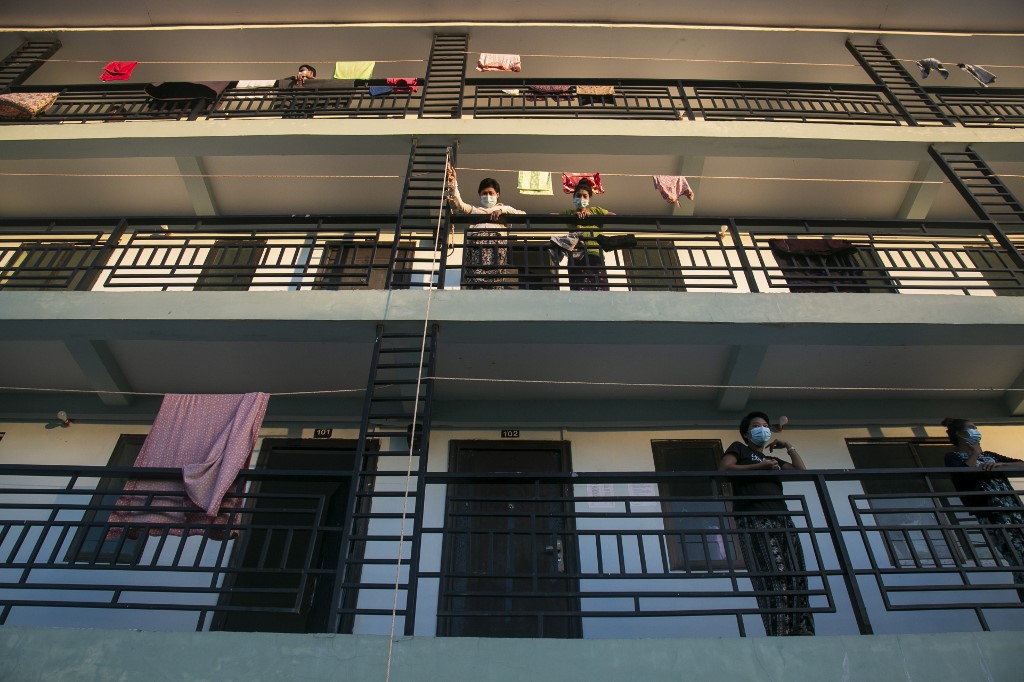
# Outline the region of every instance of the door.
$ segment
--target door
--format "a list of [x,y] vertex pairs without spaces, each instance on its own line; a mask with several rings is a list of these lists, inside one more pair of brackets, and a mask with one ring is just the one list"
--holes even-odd
[[291,479],[261,480],[249,490],[254,495],[246,506],[245,523],[252,525],[242,530],[220,605],[245,609],[220,612],[213,622],[214,630],[286,632],[324,632],[330,617],[335,574],[342,543],[340,530],[315,532],[314,527],[339,529],[344,522],[356,459],[356,440],[334,440],[265,439],[262,446],[257,468],[265,470],[328,471],[333,473],[311,480]]
[[[559,482],[541,482],[529,478],[520,480],[459,482],[448,487],[438,623],[439,636],[579,638],[580,634],[576,549],[571,485]],[[450,471],[461,473],[568,473],[571,469],[568,443],[552,441],[518,442],[452,441],[450,453]]]

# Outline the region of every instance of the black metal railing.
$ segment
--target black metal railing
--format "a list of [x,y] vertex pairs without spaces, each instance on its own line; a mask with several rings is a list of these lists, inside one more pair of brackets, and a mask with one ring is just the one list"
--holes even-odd
[[[1014,629],[1019,626],[1024,588],[1024,506],[990,507],[990,493],[950,493],[946,469],[884,469],[779,473],[660,472],[544,474],[427,473],[421,551],[415,576],[421,594],[436,594],[439,635],[618,637],[785,634],[798,622],[821,635]],[[153,517],[188,510],[176,471],[96,467],[9,465],[0,467],[0,623],[65,625],[85,616],[93,626],[163,629],[249,629],[317,631],[332,610],[350,615],[348,629],[388,632],[398,546],[364,549],[390,536],[384,527],[368,527],[360,538],[345,538],[336,491],[347,490],[351,472],[244,470],[219,523]],[[741,510],[728,485],[768,475],[785,481],[784,508]],[[363,548],[360,573],[335,592],[341,547]],[[168,488],[125,497],[119,493],[127,477],[168,481]],[[316,481],[317,492],[279,492],[275,485]],[[388,489],[373,504],[392,502],[402,493]],[[428,623],[432,607],[421,600],[417,614]],[[399,614],[406,613],[407,585],[397,599]],[[869,492],[872,482],[884,482],[887,493]]]
[[[878,85],[746,81],[638,79],[551,79],[469,78],[463,100],[463,116],[478,118],[568,118],[735,121],[739,120],[882,125],[908,125],[908,121]],[[310,88],[229,88],[212,97],[172,101],[154,100],[140,84],[14,86],[13,92],[59,92],[55,104],[32,118],[0,119],[2,123],[60,123],[97,121],[225,119],[236,118],[402,118],[419,114],[421,91],[397,90],[373,97],[368,84],[336,86],[326,81]],[[1017,88],[960,88],[934,87],[925,90],[949,119],[965,127],[1016,127],[1024,125],[1024,90]]]
[[[974,295],[1018,294],[1024,290],[1024,229],[980,221],[820,220],[614,216],[600,218],[597,232],[585,233],[574,251],[556,245],[575,230],[563,217],[547,215],[504,216],[508,224],[499,234],[473,227],[483,219],[477,216],[453,216],[438,245],[433,230],[401,233],[396,249],[394,216],[276,217],[0,220],[0,290],[284,290],[386,288],[389,261],[395,259],[392,288],[437,288],[552,290],[905,293],[934,292]],[[1004,248],[1001,233],[1006,235],[1011,248]]]

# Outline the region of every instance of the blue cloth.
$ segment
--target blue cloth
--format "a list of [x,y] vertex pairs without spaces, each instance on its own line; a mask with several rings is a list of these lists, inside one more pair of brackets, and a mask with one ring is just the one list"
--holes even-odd
[[394,91],[394,86],[369,86],[369,93],[371,97],[375,97],[382,96],[389,94]]

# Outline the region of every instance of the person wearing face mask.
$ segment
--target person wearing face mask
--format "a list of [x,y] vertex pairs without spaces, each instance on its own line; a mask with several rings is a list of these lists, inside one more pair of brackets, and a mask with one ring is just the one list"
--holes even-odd
[[[600,226],[593,224],[569,224],[570,230],[580,234],[582,245],[578,252],[570,260],[568,267],[568,276],[570,289],[584,291],[609,291],[607,272],[602,249],[596,240],[601,231]],[[581,221],[592,216],[616,215],[606,209],[590,204],[594,189],[588,179],[581,179],[574,188],[573,199],[573,208],[563,211],[561,215],[574,216]]]
[[475,206],[465,203],[460,196],[455,169],[449,168],[447,173],[449,205],[455,213],[489,215],[492,222],[479,223],[466,228],[463,254],[463,269],[461,289],[515,289],[517,270],[508,267],[507,237],[504,226],[499,222],[503,214],[524,214],[525,212],[500,203],[500,184],[492,178],[484,178],[478,186],[479,205]]
[[[806,569],[800,540],[783,499],[783,487],[778,478],[743,477],[732,482],[733,494],[738,498],[733,505],[740,536],[741,549],[748,571],[763,574],[750,579],[754,590],[762,594],[756,598],[766,633],[770,636],[814,635],[814,624],[809,605],[807,577],[801,575]],[[773,440],[768,416],[762,412],[751,412],[741,420],[739,427],[743,440],[732,443],[723,456],[719,466],[720,471],[756,471],[805,470],[806,466],[796,448],[789,442],[778,439]],[[785,449],[790,461],[765,453],[781,449]]]
[[[1024,507],[1006,476],[1000,472],[989,475],[974,475],[954,474],[950,477],[957,492],[981,492],[996,493],[987,496],[971,495],[962,497],[961,501],[966,506],[979,509],[971,512],[984,527],[983,531],[988,544],[1011,566],[1020,567],[1024,562]],[[951,468],[968,468],[991,472],[1009,470],[1024,471],[1024,461],[983,450],[981,446],[981,433],[974,423],[966,419],[946,418],[942,423],[952,444],[956,449],[946,454],[944,460],[945,466]],[[1012,573],[1020,600],[1024,603],[1024,571],[1018,570]]]

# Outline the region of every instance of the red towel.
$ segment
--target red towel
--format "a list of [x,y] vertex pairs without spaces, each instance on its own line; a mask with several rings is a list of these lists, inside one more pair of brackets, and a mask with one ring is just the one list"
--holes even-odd
[[128,80],[138,63],[137,61],[114,61],[107,64],[100,76],[101,80],[106,81],[121,81]]
[[573,194],[576,186],[580,180],[585,179],[589,180],[593,188],[593,194],[603,194],[605,191],[601,184],[600,173],[587,174],[589,173],[562,173],[562,181],[563,191],[567,194]]
[[667,201],[679,205],[678,198],[684,196],[694,201],[694,194],[690,187],[686,178],[682,176],[658,175],[653,176],[654,186]]
[[[116,538],[128,529],[129,535],[137,535],[144,524],[155,524],[149,534],[157,535],[165,532],[167,524],[204,524],[188,530],[188,534],[203,534],[207,525],[227,525],[229,514],[222,510],[240,507],[239,498],[223,498],[234,484],[238,473],[249,461],[270,396],[261,392],[239,395],[166,395],[150,432],[134,465],[143,468],[181,468],[182,479],[130,479],[117,503],[117,507],[147,507],[143,510],[115,510],[109,517],[108,539]],[[177,527],[166,532],[176,535],[185,535],[185,528]]]
[[394,86],[396,92],[416,92],[418,89],[418,78],[386,78],[386,84],[389,85]]

